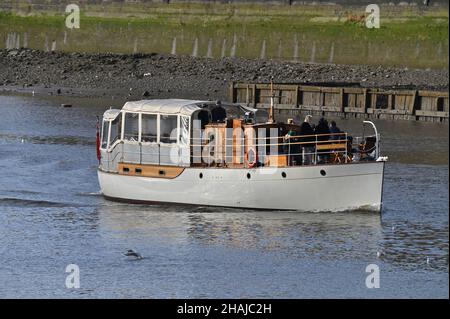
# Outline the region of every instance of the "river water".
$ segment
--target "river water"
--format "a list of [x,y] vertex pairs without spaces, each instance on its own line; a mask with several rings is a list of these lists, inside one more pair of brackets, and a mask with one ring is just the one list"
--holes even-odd
[[[0,103],[0,298],[7,298],[110,298],[253,298],[373,298],[448,297],[448,125],[416,122],[386,121],[376,123],[382,135],[383,153],[391,158],[386,167],[383,215],[364,212],[321,213],[265,212],[197,207],[145,206],[111,202],[101,197],[96,175],[95,132],[95,116],[106,110],[108,102],[97,100],[71,100],[73,108],[62,108],[60,100],[38,97],[2,95]],[[77,264],[80,270],[80,289],[66,289],[67,264]],[[366,268],[370,263],[379,266],[380,288],[367,289],[366,284]],[[342,129],[360,129],[360,120],[337,120]],[[131,260],[121,254],[132,247],[145,257],[141,260]]]

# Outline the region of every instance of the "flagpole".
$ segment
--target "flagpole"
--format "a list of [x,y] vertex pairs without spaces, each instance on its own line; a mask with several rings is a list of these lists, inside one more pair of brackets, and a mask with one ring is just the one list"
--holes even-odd
[[274,123],[274,101],[273,84],[273,77],[272,75],[270,84],[271,96],[270,104],[269,117],[269,123]]

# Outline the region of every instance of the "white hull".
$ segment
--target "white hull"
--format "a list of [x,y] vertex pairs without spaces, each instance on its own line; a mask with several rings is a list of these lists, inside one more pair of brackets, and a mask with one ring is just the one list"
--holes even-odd
[[[234,169],[230,168],[186,168],[181,175],[173,179],[129,176],[105,172],[99,169],[98,174],[101,190],[105,197],[129,201],[178,203],[186,204],[261,209],[310,211],[338,211],[358,209],[364,209],[376,211],[381,211],[384,162],[373,162],[331,165],[300,166],[281,168]],[[321,170],[326,172],[325,176],[321,176]],[[281,177],[284,171],[287,177]],[[247,178],[247,173],[251,174],[250,179]],[[202,172],[203,178],[198,177]]]

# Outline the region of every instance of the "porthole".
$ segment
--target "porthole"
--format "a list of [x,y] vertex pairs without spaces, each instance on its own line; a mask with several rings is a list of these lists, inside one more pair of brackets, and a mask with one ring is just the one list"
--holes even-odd
[[325,170],[320,170],[320,174],[323,176],[326,176],[326,174]]
[[287,178],[285,177],[287,176],[285,172],[282,172],[281,174],[283,178]]
[[203,177],[203,173],[200,173],[199,176],[200,179],[204,178]]
[[249,173],[247,173],[247,179],[250,179],[251,178],[251,174]]

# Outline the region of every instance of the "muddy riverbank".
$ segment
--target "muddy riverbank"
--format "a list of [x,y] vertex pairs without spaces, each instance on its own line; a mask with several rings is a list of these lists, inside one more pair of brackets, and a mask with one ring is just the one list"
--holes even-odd
[[211,59],[159,54],[137,54],[133,55],[115,54],[94,54],[51,52],[26,49],[18,50],[0,50],[0,91],[21,91],[55,95],[85,97],[106,97],[136,99],[141,98],[161,98],[228,99],[228,91],[231,81],[260,82],[269,81],[271,76],[278,83],[332,84],[339,85],[356,85],[364,87],[400,88],[436,90],[448,90],[448,70],[433,70],[403,69],[375,66],[360,66],[289,62],[270,60],[255,60],[236,58]]

